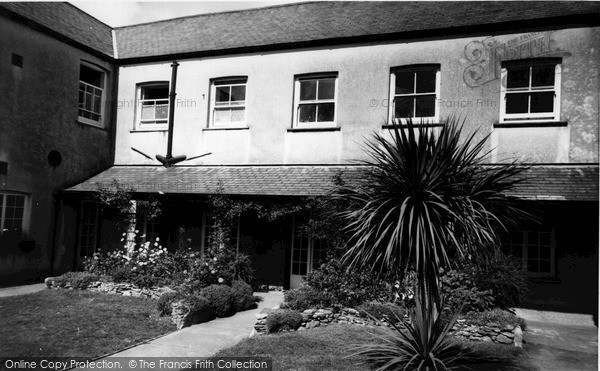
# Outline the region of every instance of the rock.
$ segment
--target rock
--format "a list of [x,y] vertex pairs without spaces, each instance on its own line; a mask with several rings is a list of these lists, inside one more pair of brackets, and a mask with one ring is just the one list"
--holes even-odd
[[520,326],[517,326],[515,330],[514,331],[514,338],[513,343],[515,347],[517,347],[522,348],[523,336],[522,330]]
[[315,313],[317,311],[314,309],[307,309],[305,310],[301,313],[306,314],[307,314],[311,315]]
[[458,319],[456,322],[460,324],[465,323],[466,321],[466,319]]
[[130,291],[123,291],[122,294],[124,296],[132,296],[132,292]]
[[506,324],[502,330],[502,332],[512,332],[514,330],[515,326],[508,324],[507,326]]
[[306,327],[301,327],[296,331],[305,331],[306,329]]
[[306,328],[309,329],[313,328],[318,327],[320,326],[320,322],[318,321],[310,321],[312,322],[307,323]]
[[493,342],[492,338],[488,336],[485,336],[480,339],[480,340],[484,342]]
[[48,277],[46,278],[45,278],[44,282],[46,286],[46,288],[52,288],[52,287],[54,284],[55,277]]
[[490,322],[486,324],[486,326],[491,327],[493,327],[500,328],[500,324],[496,322]]
[[506,344],[510,344],[514,341],[513,340],[502,334],[501,334],[496,337],[496,341],[500,343]]
[[350,308],[345,308],[345,309],[347,313],[355,316],[359,316],[360,314],[356,309]]
[[268,315],[268,313],[259,313],[255,314],[255,315],[257,319],[257,320],[261,320],[266,318]]

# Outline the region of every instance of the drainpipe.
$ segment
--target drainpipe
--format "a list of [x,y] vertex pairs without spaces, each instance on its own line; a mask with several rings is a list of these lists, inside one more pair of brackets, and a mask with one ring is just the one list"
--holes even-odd
[[172,154],[173,136],[175,105],[176,89],[177,69],[179,65],[175,60],[171,65],[172,69],[171,83],[169,97],[169,104],[168,127],[168,138],[166,159],[169,160],[173,157]]

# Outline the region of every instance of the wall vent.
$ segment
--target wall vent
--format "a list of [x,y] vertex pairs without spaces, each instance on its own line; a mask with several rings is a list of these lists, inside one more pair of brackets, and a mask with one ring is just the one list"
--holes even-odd
[[23,56],[13,53],[12,54],[12,64],[15,66],[22,68],[23,66]]

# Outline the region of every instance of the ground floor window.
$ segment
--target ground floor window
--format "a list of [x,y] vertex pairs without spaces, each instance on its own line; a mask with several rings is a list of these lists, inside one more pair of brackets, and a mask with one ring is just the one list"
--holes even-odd
[[291,264],[291,270],[290,287],[294,288],[300,285],[305,276],[317,268],[325,261],[327,250],[327,241],[313,237],[302,231],[297,223],[294,228],[292,245]]
[[555,266],[555,239],[554,230],[525,230],[511,233],[505,245],[508,248],[512,255],[521,259],[523,270],[534,276],[542,276],[555,275],[556,271]]

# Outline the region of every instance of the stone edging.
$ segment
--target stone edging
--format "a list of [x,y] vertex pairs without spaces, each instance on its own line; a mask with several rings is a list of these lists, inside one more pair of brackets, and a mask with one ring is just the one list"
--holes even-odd
[[[119,294],[125,296],[140,297],[157,299],[166,292],[175,291],[168,287],[154,288],[144,288],[142,289],[133,284],[95,281],[90,283],[86,289],[87,290],[93,292],[99,292],[115,294]],[[54,281],[55,277],[49,277],[45,279],[46,287],[54,289],[74,289],[68,284],[65,286],[57,286]]]
[[[482,326],[470,323],[465,319],[459,319],[452,329],[450,333],[459,338],[471,341],[493,342],[507,345],[512,344],[517,347],[522,347],[522,328],[518,325],[516,326],[508,325],[501,328],[500,324],[494,323],[488,323]],[[297,331],[302,331],[313,328],[322,326],[326,326],[333,323],[342,324],[349,324],[363,326],[381,326],[381,323],[365,317],[361,317],[359,312],[352,308],[346,308],[336,311],[330,308],[324,309],[307,309],[301,313],[303,318],[301,327]],[[266,322],[269,312],[256,314],[257,320],[254,329],[256,334],[267,334]]]

